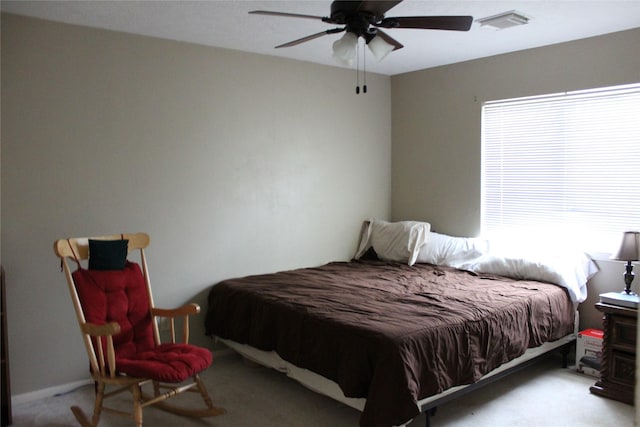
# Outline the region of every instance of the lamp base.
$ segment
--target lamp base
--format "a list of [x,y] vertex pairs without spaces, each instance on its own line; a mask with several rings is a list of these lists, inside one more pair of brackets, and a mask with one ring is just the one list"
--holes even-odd
[[633,266],[631,262],[632,261],[627,261],[624,277],[625,284],[625,288],[623,292],[629,295],[634,295],[636,294],[631,291],[630,287],[635,275],[633,271]]

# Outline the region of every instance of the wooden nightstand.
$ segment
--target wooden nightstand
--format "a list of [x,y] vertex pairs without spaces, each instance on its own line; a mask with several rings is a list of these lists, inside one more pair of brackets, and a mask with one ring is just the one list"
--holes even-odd
[[596,302],[595,307],[604,314],[603,319],[603,329],[604,333],[600,374],[600,379],[589,389],[592,393],[630,404],[634,402],[636,343],[637,309]]

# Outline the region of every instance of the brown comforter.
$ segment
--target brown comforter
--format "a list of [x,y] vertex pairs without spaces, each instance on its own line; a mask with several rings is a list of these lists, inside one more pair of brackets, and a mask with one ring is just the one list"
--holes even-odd
[[471,273],[425,264],[408,265],[376,261],[333,262],[323,266],[227,280],[214,286],[209,294],[205,333],[249,345],[265,351],[275,351],[285,360],[335,381],[347,397],[366,397],[366,404],[359,423],[364,427],[401,425],[419,414],[417,401],[457,385],[472,383],[498,366],[524,353],[527,348],[558,339],[573,332],[574,310],[566,291],[555,285],[531,281],[517,281],[494,276],[479,277]]

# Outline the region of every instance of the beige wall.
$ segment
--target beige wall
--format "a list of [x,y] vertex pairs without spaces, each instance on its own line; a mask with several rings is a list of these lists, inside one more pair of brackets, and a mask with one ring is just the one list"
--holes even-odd
[[[395,76],[391,78],[393,127],[392,166],[392,218],[397,219],[408,218],[429,221],[435,230],[454,235],[476,235],[480,232],[481,174],[481,108],[484,101],[640,82],[640,28],[628,31],[497,56]],[[601,270],[589,284],[589,299],[581,307],[581,327],[599,327],[601,315],[592,307],[601,292],[622,289],[623,265],[598,257],[597,262]],[[630,194],[637,194],[637,188],[630,188]]]
[[[228,277],[317,264],[351,256],[361,219],[370,216],[429,220],[439,232],[471,236],[480,230],[480,110],[482,101],[640,81],[640,29],[396,76],[369,76],[369,94],[354,96],[352,71],[219,49],[58,24],[2,14],[2,151],[1,156],[2,262],[7,272],[12,392],[21,394],[86,378],[86,361],[62,276],[52,252],[52,240],[66,236],[141,230],[151,233],[150,265],[157,305],[175,305],[196,299],[206,310],[206,293],[211,284]],[[618,289],[622,265],[599,260],[602,271],[592,283],[591,297],[583,306],[591,308],[600,290]],[[597,327],[598,315],[587,309],[583,324]],[[196,342],[204,344],[201,318],[194,324]]]
[[[86,378],[87,363],[64,280],[51,247],[55,238],[146,230],[151,236],[149,259],[156,305],[172,307],[195,299],[206,311],[206,293],[211,285],[224,278],[348,259],[354,252],[361,221],[368,216],[390,217],[391,111],[389,76],[368,75],[368,94],[357,96],[353,93],[353,72],[349,70],[37,20],[2,14],[2,255],[6,271],[12,392],[18,395]],[[196,343],[211,345],[204,337],[202,314],[193,324]]]

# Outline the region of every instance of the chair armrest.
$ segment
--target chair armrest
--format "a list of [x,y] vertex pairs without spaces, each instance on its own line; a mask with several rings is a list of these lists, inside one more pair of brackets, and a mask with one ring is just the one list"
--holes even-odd
[[[189,316],[200,312],[200,306],[195,303],[190,303],[178,308],[172,309],[152,308],[151,313],[154,319],[157,317],[168,318],[169,320],[168,324],[172,343],[176,343],[175,324],[175,317],[182,317],[182,343],[188,343],[189,335]],[[157,344],[160,344],[160,336],[157,323],[155,323],[153,328],[156,328],[156,340]]]
[[171,309],[155,308],[155,307],[151,309],[151,312],[154,317],[163,317],[172,318],[180,316],[186,316],[194,314],[198,314],[200,312],[200,308],[198,304],[192,303],[181,306],[182,307]]
[[100,325],[94,324],[89,322],[81,324],[81,328],[82,332],[89,335],[93,337],[115,335],[119,334],[121,330],[120,325],[116,322],[111,322],[106,324]]

